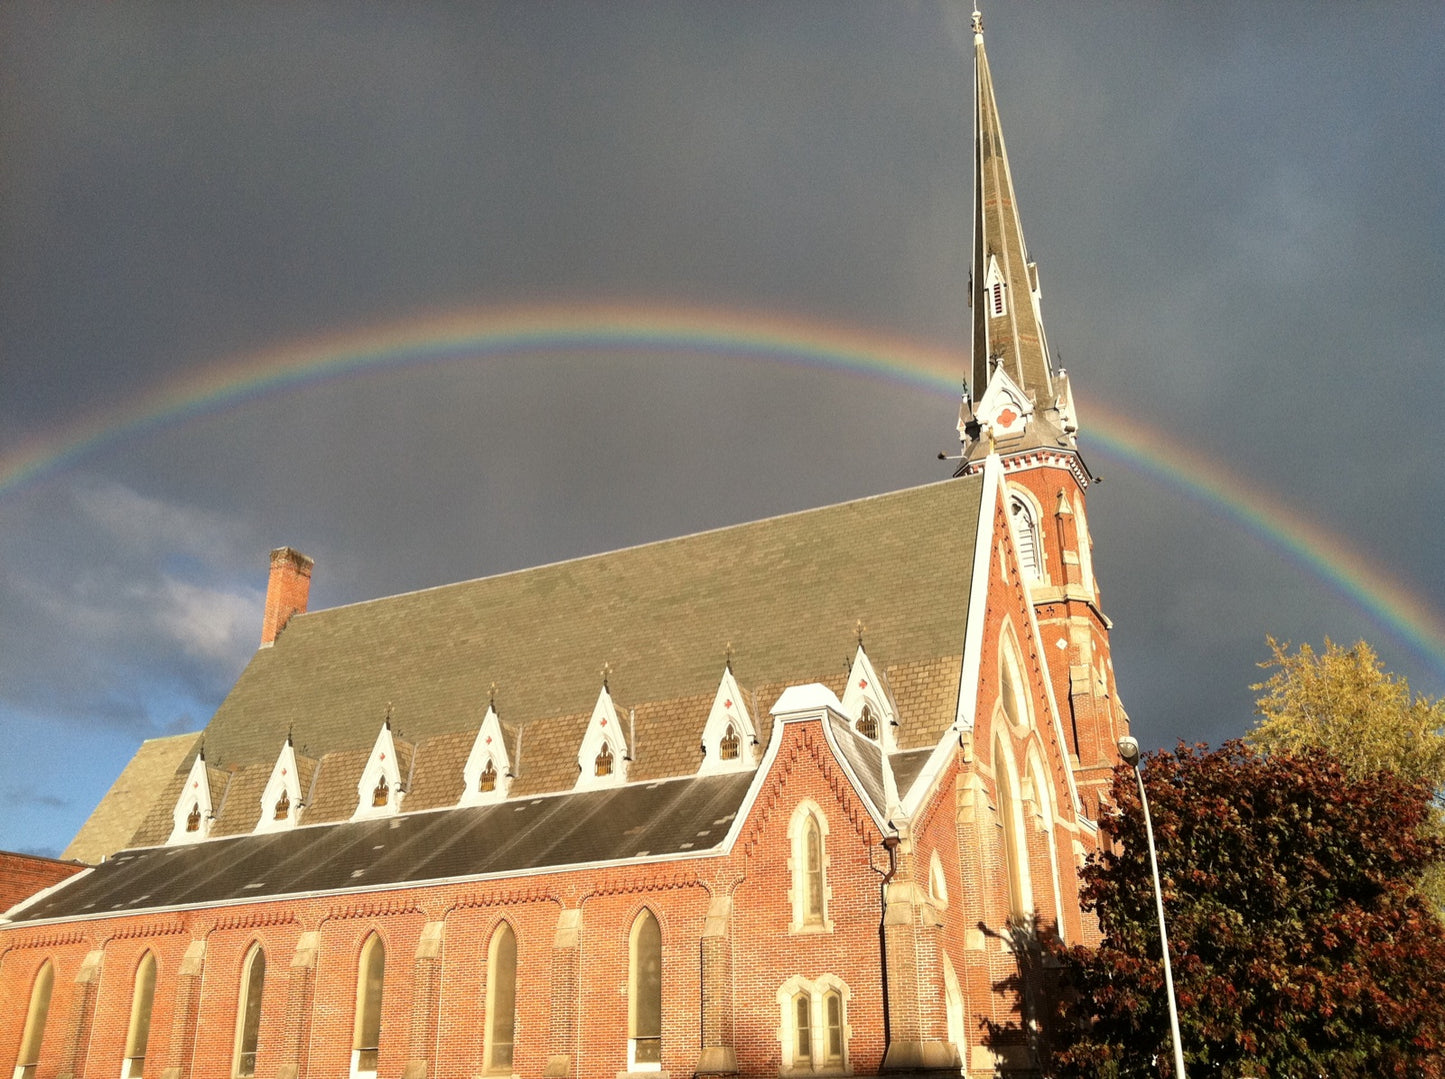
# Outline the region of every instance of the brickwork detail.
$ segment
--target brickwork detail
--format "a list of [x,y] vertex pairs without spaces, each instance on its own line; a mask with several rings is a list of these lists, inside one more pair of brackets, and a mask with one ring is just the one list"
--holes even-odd
[[197,1022],[206,945],[203,940],[192,942],[187,949],[178,973],[169,1050],[166,1056],[162,1079],[189,1079],[197,1034]]

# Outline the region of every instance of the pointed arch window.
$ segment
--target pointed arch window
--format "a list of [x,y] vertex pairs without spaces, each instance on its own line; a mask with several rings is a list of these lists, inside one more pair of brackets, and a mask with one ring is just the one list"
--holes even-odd
[[387,805],[389,800],[389,788],[386,777],[383,775],[379,779],[377,784],[373,791],[372,798],[372,807],[383,807]]
[[193,805],[191,812],[187,817],[186,832],[191,833],[199,832],[202,815],[200,807],[198,802]]
[[291,802],[288,794],[283,790],[274,807],[274,819],[278,821],[283,821],[288,819]]
[[247,1079],[255,1074],[266,964],[265,951],[257,944],[250,949],[243,967],[240,996],[237,1012],[238,1017],[233,1074],[238,1079]]
[[879,728],[877,719],[870,705],[865,703],[859,718],[855,725],[855,729],[864,737],[874,741],[878,739]]
[[40,968],[33,983],[14,1075],[15,1079],[33,1079],[39,1060],[50,1003],[54,979],[54,967],[48,959]]
[[378,1063],[385,964],[385,948],[380,937],[373,933],[364,944],[359,960],[355,1012],[351,1076],[359,1078],[376,1076]]
[[497,773],[493,760],[488,759],[486,766],[480,774],[478,782],[478,790],[483,793],[496,791]]
[[991,317],[1001,317],[1007,313],[1007,307],[1005,291],[1005,283],[995,256],[991,256],[989,262],[984,283],[987,304]]
[[661,1070],[662,958],[660,925],[652,912],[644,907],[635,920],[631,931],[629,965],[629,1025],[628,1068],[635,1071]]
[[1016,494],[1010,498],[1010,513],[1021,570],[1027,579],[1036,580],[1042,577],[1042,561],[1040,557],[1040,539],[1036,515],[1033,508],[1025,498]]
[[837,976],[829,973],[813,981],[797,976],[788,979],[778,990],[777,999],[782,1011],[782,1022],[778,1028],[784,1075],[816,1074],[835,1075],[847,1074],[849,1030],[846,1017],[848,988]]
[[613,770],[614,755],[610,747],[604,743],[595,758],[595,775],[599,777],[611,776]]
[[147,951],[142,958],[135,974],[131,1011],[126,1042],[125,1058],[122,1070],[122,1079],[140,1079],[143,1073],[151,1022],[156,976],[156,962],[154,953]]
[[517,945],[515,933],[505,920],[497,928],[493,934],[488,954],[484,1063],[485,1071],[511,1074],[513,1068],[517,959]]
[[826,819],[814,803],[806,801],[796,808],[790,827],[792,884],[791,895],[793,911],[792,932],[825,932],[833,929],[828,917],[829,891],[827,881],[828,857],[826,839],[828,831]]
[[729,723],[719,744],[719,755],[721,760],[729,761],[738,760],[740,740],[733,725]]
[[999,816],[1003,834],[1003,856],[1007,889],[1008,913],[1011,919],[1021,919],[1031,914],[1032,901],[1028,870],[1026,839],[1021,807],[1018,799],[1019,781],[1015,762],[1004,746],[1002,737],[995,740],[994,758]]

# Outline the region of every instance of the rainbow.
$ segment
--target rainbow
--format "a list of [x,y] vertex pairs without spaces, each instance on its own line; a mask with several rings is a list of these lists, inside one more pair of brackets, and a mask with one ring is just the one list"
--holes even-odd
[[[499,359],[532,353],[607,349],[678,351],[740,360],[801,365],[881,379],[926,391],[956,396],[967,364],[957,352],[853,328],[758,312],[618,303],[528,305],[444,313],[362,330],[311,338],[190,371],[122,403],[26,438],[0,455],[0,498],[11,495],[108,447],[158,429],[341,377],[426,364]],[[1359,551],[1221,463],[1188,448],[1159,431],[1084,399],[1081,403],[1090,451],[1137,471],[1232,520],[1252,534],[1290,554],[1445,674],[1445,618]]]

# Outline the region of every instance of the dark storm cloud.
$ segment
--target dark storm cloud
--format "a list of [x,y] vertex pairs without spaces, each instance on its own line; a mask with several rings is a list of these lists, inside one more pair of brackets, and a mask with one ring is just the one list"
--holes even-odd
[[[972,54],[967,5],[431,4],[387,6],[5,6],[0,18],[0,451],[221,359],[328,332],[478,304],[616,297],[784,312],[966,351]],[[1445,247],[1445,16],[1439,6],[1034,4],[988,5],[989,49],[1026,232],[1041,267],[1046,325],[1081,394],[1156,427],[1296,512],[1342,534],[1435,606],[1445,608],[1445,568],[1436,552],[1445,474],[1433,457],[1433,402],[1445,396],[1445,321],[1438,298]],[[93,803],[142,737],[200,727],[255,648],[268,548],[290,542],[316,557],[315,604],[351,602],[928,481],[947,474],[932,455],[952,443],[952,401],[868,379],[698,356],[607,351],[383,372],[297,391],[135,437],[32,489],[0,499],[0,713],[26,744],[12,776],[75,757]],[[1090,518],[1123,699],[1148,744],[1245,730],[1266,633],[1303,640],[1368,638],[1421,689],[1440,692],[1445,671],[1279,552],[1094,447],[1083,408],[1084,452],[1109,481],[1091,493]],[[26,813],[62,846],[88,808]]]

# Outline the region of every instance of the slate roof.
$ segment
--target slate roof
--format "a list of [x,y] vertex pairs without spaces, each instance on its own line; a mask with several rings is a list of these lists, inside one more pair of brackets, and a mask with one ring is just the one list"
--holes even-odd
[[167,807],[168,814],[179,794],[180,785],[201,737],[199,731],[144,741],[109,790],[62,854],[62,858],[94,863],[114,851],[127,846],[139,823],[164,791],[173,789]]
[[[896,731],[899,750],[931,748],[954,719],[983,483],[980,475],[968,477],[503,575],[294,616],[273,646],[259,649],[205,730],[207,762],[228,772],[231,786],[213,834],[242,832],[286,735],[320,761],[302,823],[346,820],[355,808],[355,784],[388,710],[399,750],[416,749],[403,771],[410,792],[404,812],[454,803],[460,791],[459,769],[488,705],[492,683],[512,753],[518,728],[523,740],[511,797],[569,790],[577,778],[576,753],[607,668],[614,705],[635,741],[628,776],[633,782],[691,774],[700,762],[699,740],[730,648],[732,667],[762,745],[771,733],[770,707],[786,686],[819,681],[840,693],[861,621],[873,663],[892,691],[902,725]],[[189,756],[130,836],[133,847],[164,842]]]
[[110,915],[146,909],[258,900],[296,894],[356,889],[483,875],[509,875],[589,863],[705,853],[721,845],[756,774],[749,772],[624,786],[610,789],[506,801],[495,805],[421,813],[122,852],[10,918],[16,924],[44,919]]

